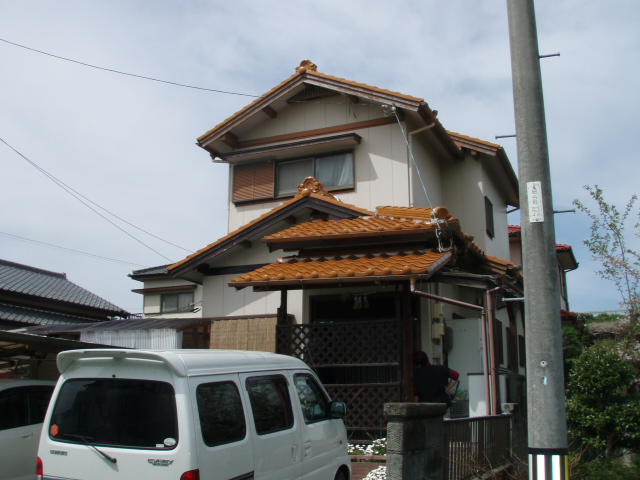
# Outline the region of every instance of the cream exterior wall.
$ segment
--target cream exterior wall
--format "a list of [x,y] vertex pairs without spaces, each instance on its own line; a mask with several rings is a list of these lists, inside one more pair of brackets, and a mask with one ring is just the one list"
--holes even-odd
[[[405,206],[409,204],[408,187],[408,158],[406,144],[400,128],[397,123],[354,131],[362,137],[361,144],[354,149],[355,190],[350,192],[336,193],[337,197],[343,202],[371,210],[386,205]],[[251,140],[268,136],[294,133],[302,131],[370,120],[384,117],[380,108],[357,105],[294,104],[279,112],[277,119],[266,120],[240,140]],[[262,203],[234,205],[232,201],[230,188],[228,229],[233,231],[271,210],[291,197]],[[230,168],[229,181],[233,186],[233,172]]]
[[[161,313],[161,298],[162,294],[143,294],[143,319],[150,316],[160,318],[197,318],[203,316],[203,288],[199,285],[195,285],[194,299],[195,308],[201,309],[196,312],[189,312],[179,313],[175,312]],[[192,282],[180,279],[156,279],[144,281],[144,288],[159,288],[181,286],[194,286]]]

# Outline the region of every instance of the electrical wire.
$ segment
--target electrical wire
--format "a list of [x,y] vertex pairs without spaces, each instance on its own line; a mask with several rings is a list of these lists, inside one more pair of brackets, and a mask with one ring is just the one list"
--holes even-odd
[[[161,256],[169,262],[174,263],[174,261],[164,255],[131,234],[92,207],[87,203],[81,199],[82,195],[76,192],[72,189],[32,161],[6,142],[5,140],[0,137],[0,141],[6,145],[17,154],[61,188],[75,198],[81,203],[105,220],[139,243],[155,253]],[[112,215],[115,216],[115,215],[108,212]]]
[[[395,106],[382,105],[384,116],[389,116],[393,113],[402,132],[402,135],[405,140],[411,159],[419,178],[426,198],[433,216],[433,221],[436,227],[436,236],[438,244],[438,248],[439,252],[444,252],[452,250],[453,246],[453,236],[448,222],[444,219],[436,218],[433,206],[428,195],[426,187],[414,155],[413,150],[403,127]],[[446,225],[449,232],[449,247],[443,247],[443,238],[446,238],[446,234],[442,230],[442,224]]]
[[147,267],[147,266],[135,263],[111,258],[86,252],[76,250],[47,243],[11,234],[4,232],[0,232],[0,235],[3,235],[13,239],[29,242],[39,245],[60,250],[65,251],[76,254],[87,256],[94,258],[111,261],[117,263],[124,264],[141,267]]
[[[313,103],[346,105],[351,105],[351,102],[322,102],[301,100],[299,101],[293,101],[281,98],[235,92],[191,85],[159,79],[142,75],[129,73],[122,71],[99,66],[57,55],[40,50],[23,45],[0,38],[1,42],[47,56],[81,65],[87,67],[118,74],[137,78],[186,88],[217,93],[261,99],[270,99],[276,101],[284,101],[292,103]],[[362,103],[358,105],[379,107],[379,105],[367,104]]]

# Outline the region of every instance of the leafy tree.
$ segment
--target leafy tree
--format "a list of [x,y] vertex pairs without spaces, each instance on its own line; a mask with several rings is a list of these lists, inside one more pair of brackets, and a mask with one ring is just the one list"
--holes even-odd
[[[616,287],[622,298],[621,305],[628,310],[631,325],[637,324],[640,310],[640,256],[637,249],[633,248],[632,240],[626,232],[638,195],[633,195],[622,212],[614,205],[608,203],[604,198],[603,191],[596,185],[592,187],[587,185],[585,188],[596,205],[597,209],[593,211],[579,200],[574,200],[574,205],[582,212],[588,215],[592,222],[591,229],[591,237],[584,241],[593,257],[602,264],[602,268],[596,272],[601,277],[612,282]],[[636,230],[633,237],[636,241],[640,238],[640,221],[631,226]],[[640,211],[637,218],[640,220]]]

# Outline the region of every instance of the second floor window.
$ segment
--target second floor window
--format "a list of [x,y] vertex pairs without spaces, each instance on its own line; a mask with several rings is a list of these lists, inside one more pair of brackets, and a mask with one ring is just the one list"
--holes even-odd
[[293,194],[297,194],[298,186],[306,177],[313,176],[327,189],[353,186],[354,182],[353,157],[353,153],[342,153],[327,156],[288,161],[281,162],[277,164],[277,196]]
[[162,312],[188,312],[192,310],[192,305],[194,302],[194,292],[184,292],[180,293],[162,294]]
[[298,193],[298,187],[306,177],[315,177],[327,190],[350,189],[354,188],[354,152],[343,152],[328,155],[300,158],[275,162],[269,161],[237,165],[233,168],[233,182],[232,199],[234,203],[261,200],[271,200],[277,197],[293,196]]

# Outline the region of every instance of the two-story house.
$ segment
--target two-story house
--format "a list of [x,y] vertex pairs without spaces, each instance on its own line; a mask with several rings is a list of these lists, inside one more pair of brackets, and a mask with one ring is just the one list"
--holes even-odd
[[352,432],[380,432],[382,403],[413,399],[411,354],[424,349],[434,363],[447,364],[461,373],[461,388],[469,395],[471,414],[497,413],[501,401],[521,401],[523,369],[517,339],[524,335],[521,303],[502,300],[522,296],[521,272],[510,260],[507,207],[518,207],[518,181],[507,156],[499,145],[448,131],[423,99],[317,72],[316,66],[307,59],[284,81],[198,138],[198,145],[209,153],[217,169],[229,169],[228,234],[175,264],[135,271],[130,277],[143,282],[144,316],[161,318],[191,316],[211,319],[211,348],[262,348],[298,356],[315,368],[332,396],[349,402],[349,424]]

